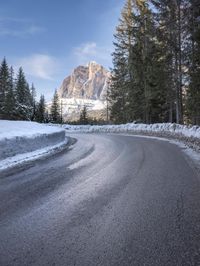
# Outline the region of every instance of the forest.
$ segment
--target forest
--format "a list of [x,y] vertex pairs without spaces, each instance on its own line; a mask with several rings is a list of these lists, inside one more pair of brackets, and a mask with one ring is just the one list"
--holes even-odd
[[151,0],[147,1],[143,0],[127,0],[121,14],[120,20],[116,29],[114,45],[115,49],[113,55],[113,64],[112,75],[108,97],[110,105],[111,120],[116,124],[130,122],[134,121],[143,123],[170,122],[200,125],[200,4],[199,0]]
[[60,103],[58,95],[56,89],[53,98],[51,102],[51,105],[48,109],[45,99],[44,94],[40,95],[39,100],[37,100],[37,96],[36,89],[33,84],[30,86],[26,79],[23,69],[20,67],[16,75],[15,74],[12,66],[9,66],[5,57],[0,66],[0,119],[17,120],[23,120],[36,121],[42,123],[46,123],[50,122],[55,123],[60,123],[62,119],[61,116]]

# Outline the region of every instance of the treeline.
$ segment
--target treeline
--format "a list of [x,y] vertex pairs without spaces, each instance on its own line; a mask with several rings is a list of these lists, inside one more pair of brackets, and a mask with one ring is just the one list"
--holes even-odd
[[0,66],[0,119],[19,120],[23,120],[36,121],[42,123],[52,122],[55,123],[60,123],[62,118],[61,117],[59,100],[58,95],[56,90],[53,98],[51,107],[49,108],[50,112],[49,113],[47,108],[44,95],[41,95],[39,101],[36,100],[36,90],[33,84],[30,86],[27,81],[24,73],[22,68],[20,67],[16,76],[15,76],[13,68],[8,66],[5,57]]
[[116,29],[114,46],[115,50],[113,54],[113,65],[110,89],[109,88],[108,99],[110,103],[110,110],[111,120],[117,123],[123,123],[134,121],[147,123],[162,122],[170,122],[200,124],[200,4],[199,0],[127,0],[121,14],[119,24]]

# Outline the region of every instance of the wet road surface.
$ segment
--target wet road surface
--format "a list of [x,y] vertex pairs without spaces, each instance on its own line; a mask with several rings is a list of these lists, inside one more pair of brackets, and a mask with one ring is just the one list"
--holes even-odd
[[172,144],[158,140],[128,136],[112,135],[95,135],[74,134],[77,141],[69,150],[46,160],[35,162],[31,167],[0,178],[0,266],[24,265],[93,266],[99,265],[108,266],[144,265],[163,266],[168,266],[200,265],[200,180],[197,172],[190,161],[178,147]]

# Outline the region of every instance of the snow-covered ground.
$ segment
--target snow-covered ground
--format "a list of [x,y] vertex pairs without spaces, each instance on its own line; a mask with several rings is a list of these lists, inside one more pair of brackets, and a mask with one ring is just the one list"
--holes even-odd
[[95,132],[112,133],[164,133],[169,133],[175,135],[175,134],[180,135],[187,137],[194,138],[199,138],[200,140],[200,127],[198,126],[189,126],[170,123],[145,124],[141,124],[129,123],[128,124],[114,125],[90,126],[92,125],[80,125],[76,126],[68,125],[63,125],[63,126],[66,130],[73,131],[89,133]]
[[65,135],[65,131],[59,127],[54,127],[47,125],[34,122],[20,121],[14,121],[0,120],[0,170],[5,170],[3,169],[9,168],[27,161],[39,158],[44,155],[50,154],[63,147],[67,144],[67,139]]
[[36,138],[35,137],[42,134],[49,134],[63,131],[61,128],[57,127],[51,127],[45,124],[40,124],[35,122],[23,121],[16,121],[4,120],[0,120],[0,141],[3,139],[10,139],[18,137],[25,137],[27,138],[32,137]]
[[[80,113],[82,109],[86,106],[88,111],[104,110],[106,107],[106,101],[98,100],[87,99],[75,98],[61,98],[62,104],[62,111],[64,116],[67,115],[74,113]],[[48,109],[50,109],[51,103],[50,101],[47,105]]]
[[80,113],[83,109],[85,105],[87,107],[87,111],[91,111],[102,110],[106,108],[106,104],[105,101],[88,99],[70,98],[62,98],[62,108],[63,116],[65,116],[74,113]]
[[73,112],[74,110],[78,111],[82,110],[84,106],[86,106],[88,110],[88,111],[93,110],[101,110],[106,108],[106,103],[105,101],[97,100],[88,99],[74,98],[62,98],[63,110],[64,114],[66,112]]

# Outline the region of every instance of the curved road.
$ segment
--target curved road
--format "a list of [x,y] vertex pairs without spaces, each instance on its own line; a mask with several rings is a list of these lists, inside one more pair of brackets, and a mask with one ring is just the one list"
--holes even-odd
[[0,181],[0,266],[49,265],[68,266],[75,265],[86,266],[116,266],[137,265],[168,266],[200,265],[200,179],[191,162],[178,147],[167,142],[157,140],[127,136],[111,135],[76,135],[77,141],[69,150],[51,158],[35,163],[22,171],[2,177]]

